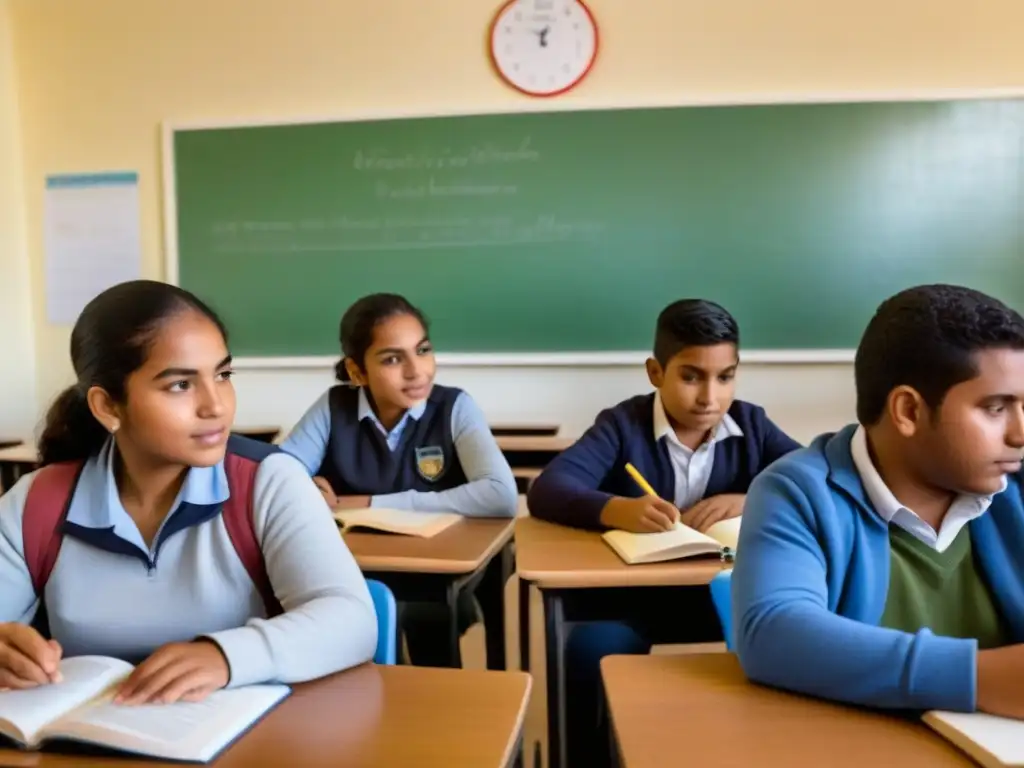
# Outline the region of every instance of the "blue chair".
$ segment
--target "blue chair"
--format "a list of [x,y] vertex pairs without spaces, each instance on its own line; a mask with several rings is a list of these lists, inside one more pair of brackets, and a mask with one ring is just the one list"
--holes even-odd
[[734,651],[734,646],[732,628],[731,589],[731,581],[732,569],[719,572],[711,581],[709,585],[713,603],[719,618],[728,651]]
[[367,583],[376,613],[378,626],[378,636],[377,645],[373,659],[376,664],[387,665],[394,665],[397,661],[397,609],[394,595],[386,585],[376,580],[368,579]]

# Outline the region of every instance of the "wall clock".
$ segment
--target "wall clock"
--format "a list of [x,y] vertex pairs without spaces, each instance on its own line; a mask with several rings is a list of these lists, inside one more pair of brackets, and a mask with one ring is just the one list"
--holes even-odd
[[598,28],[594,16],[581,0],[509,0],[498,10],[491,25],[489,45],[493,64],[504,81],[521,92],[532,96],[549,97],[567,92],[580,83],[592,68],[598,51]]

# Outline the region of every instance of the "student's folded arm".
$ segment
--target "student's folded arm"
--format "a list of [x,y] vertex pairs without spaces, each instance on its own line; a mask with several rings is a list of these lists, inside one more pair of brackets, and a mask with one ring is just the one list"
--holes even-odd
[[291,683],[314,679],[366,662],[374,655],[377,639],[376,613],[364,577],[342,539],[322,497],[294,459],[282,453],[264,459],[257,472],[253,509],[255,525],[272,587],[285,612],[271,619],[252,619],[244,626],[211,634],[209,638],[220,646],[229,662],[231,688],[270,680]]
[[800,443],[792,438],[765,415],[765,429],[762,452],[762,467],[765,468],[781,457],[802,447]]
[[[757,478],[748,493],[732,582],[733,615],[738,657],[748,677],[754,681],[806,694],[867,706],[916,710],[937,709],[972,711],[975,705],[976,641],[936,636],[927,630],[912,634],[866,624],[830,612],[828,601],[829,568],[815,529],[814,506],[823,517],[835,507],[829,491],[807,492],[792,478],[771,469]],[[887,589],[886,583],[877,582],[868,588]],[[843,587],[833,584],[833,592]]]
[[0,586],[0,623],[18,622],[27,624],[31,622],[37,610],[38,602],[25,559],[22,529],[23,510],[29,489],[36,476],[34,473],[22,478],[0,498]]
[[373,496],[370,506],[410,509],[421,511],[451,511],[470,517],[514,517],[517,509],[518,495],[514,476],[493,435],[483,412],[468,394],[461,393],[452,409],[451,426],[455,449],[468,482],[446,491],[432,492],[409,491]]
[[315,475],[323,464],[330,436],[331,420],[329,397],[329,390],[312,404],[279,447],[295,457],[306,469],[310,476]]
[[611,412],[602,412],[577,442],[553,459],[531,486],[528,496],[529,509],[532,516],[552,522],[575,527],[598,530],[604,528],[599,518],[604,507],[613,496],[598,489],[620,460],[622,439]]

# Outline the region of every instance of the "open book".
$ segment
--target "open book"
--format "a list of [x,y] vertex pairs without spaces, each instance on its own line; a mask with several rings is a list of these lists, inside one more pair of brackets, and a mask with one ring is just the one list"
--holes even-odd
[[678,522],[672,530],[656,533],[635,533],[619,530],[607,531],[601,536],[626,564],[653,563],[702,555],[716,555],[727,558],[734,557],[739,533],[741,517],[736,517],[720,521],[709,528],[705,534]]
[[1024,765],[1024,721],[979,713],[932,711],[925,714],[922,719],[929,726],[986,768],[1009,768]]
[[32,689],[0,692],[0,733],[27,749],[38,749],[50,740],[66,740],[96,745],[110,749],[170,760],[201,763],[209,762],[275,705],[289,695],[290,688],[283,685],[259,685],[216,691],[203,702],[124,706],[112,704],[115,685],[132,672],[133,666],[115,659],[95,656],[82,656],[64,660],[61,664],[62,682]]
[[352,510],[335,510],[333,515],[342,530],[363,529],[428,538],[436,535],[462,519],[459,514],[447,512],[426,512],[372,507]]

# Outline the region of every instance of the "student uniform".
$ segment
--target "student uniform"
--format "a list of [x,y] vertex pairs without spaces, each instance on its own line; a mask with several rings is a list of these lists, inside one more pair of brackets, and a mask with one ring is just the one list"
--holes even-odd
[[[391,430],[385,429],[372,408],[365,389],[341,384],[330,389],[312,405],[280,447],[297,457],[311,475],[325,477],[338,495],[370,495],[370,506],[428,511],[450,511],[474,517],[514,517],[519,497],[511,470],[495,441],[483,413],[468,394],[456,388],[435,385],[427,399],[408,410]],[[447,614],[440,606],[405,602],[399,607],[411,663],[422,666],[444,666],[449,654]],[[477,619],[477,610],[472,593],[475,583],[464,588],[458,609],[460,634]]]
[[[612,497],[640,497],[644,493],[623,467],[631,462],[659,495],[683,510],[712,495],[745,493],[754,478],[772,462],[801,446],[771,422],[762,408],[736,399],[708,440],[694,450],[684,445],[678,438],[666,414],[659,392],[631,398],[599,414],[593,426],[572,446],[553,460],[531,487],[528,498],[531,515],[560,524],[589,529],[603,529],[600,519],[602,509]],[[570,758],[574,764],[597,766],[607,760],[607,738],[594,735],[607,727],[603,710],[593,702],[603,702],[599,660],[609,654],[642,654],[650,652],[654,627],[606,621],[578,625],[569,635],[566,652],[567,732]],[[708,593],[690,590],[681,593],[681,602],[665,608],[693,616],[693,641],[718,639],[720,627]]]
[[1020,473],[1008,478],[1002,491],[991,496],[965,494],[957,497],[936,533],[894,497],[871,462],[864,430],[853,424],[834,434],[825,435],[770,468],[751,486],[733,579],[733,611],[738,656],[750,679],[798,692],[864,705],[896,709],[972,711],[976,705],[976,660],[978,650],[1024,641],[1024,512]]
[[32,623],[39,611],[45,611],[49,635],[60,643],[66,656],[107,655],[138,664],[163,644],[207,638],[218,644],[228,661],[231,687],[273,680],[289,683],[317,678],[371,659],[376,643],[376,618],[365,579],[325,513],[324,501],[297,461],[267,445],[233,435],[227,450],[257,460],[252,499],[252,524],[261,547],[271,585],[285,612],[268,619],[264,600],[236,552],[220,513],[231,494],[223,461],[211,467],[189,469],[181,489],[150,547],[120,501],[114,474],[115,444],[110,439],[98,454],[84,463],[64,518],[60,551],[39,601],[31,578],[23,548],[22,516],[32,484],[45,469],[25,475],[0,501],[0,622]]

